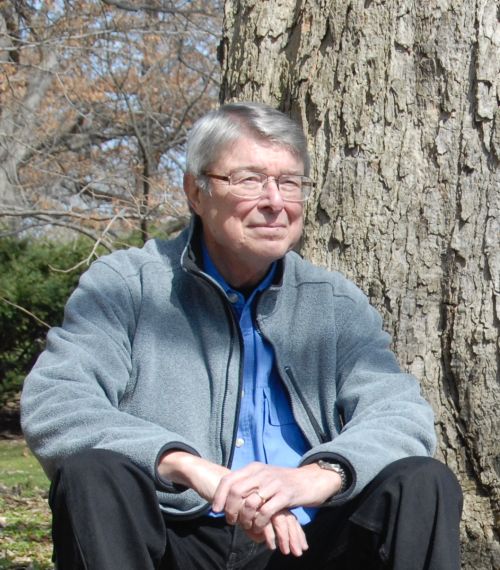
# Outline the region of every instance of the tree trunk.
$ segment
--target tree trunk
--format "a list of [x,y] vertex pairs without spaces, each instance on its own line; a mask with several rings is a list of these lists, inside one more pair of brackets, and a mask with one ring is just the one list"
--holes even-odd
[[473,570],[500,569],[500,479],[499,419],[500,395],[498,378],[500,301],[499,200],[500,115],[499,108],[500,34],[496,0],[430,0],[422,3],[409,0],[226,0],[224,33],[220,53],[223,70],[221,100],[262,100],[281,108],[303,124],[312,152],[312,176],[319,182],[314,197],[308,202],[302,253],[316,263],[342,271],[360,285],[383,314],[402,366],[417,376],[435,411],[439,444],[438,457],[446,462],[460,478],[465,494],[463,525],[463,568]]
[[[53,74],[58,64],[55,52],[49,48],[40,48],[40,61],[30,77],[22,100],[17,101],[9,108],[4,109],[0,108],[0,206],[10,206],[23,204],[23,198],[18,179],[18,171],[19,167],[28,154],[32,154],[34,132],[37,125],[37,116],[41,105],[54,78]],[[0,13],[0,40],[3,30],[7,29],[3,18]],[[5,56],[0,49],[0,64]],[[9,88],[6,84],[5,89]]]

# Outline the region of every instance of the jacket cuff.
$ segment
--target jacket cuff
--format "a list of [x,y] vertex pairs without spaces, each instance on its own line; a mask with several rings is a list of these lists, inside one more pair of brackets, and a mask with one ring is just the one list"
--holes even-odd
[[159,464],[162,457],[167,451],[183,451],[201,457],[199,453],[193,448],[181,442],[170,442],[162,447],[156,457],[154,469],[155,485],[158,490],[169,493],[181,493],[189,489],[184,485],[178,484],[162,477],[160,475],[158,471]]

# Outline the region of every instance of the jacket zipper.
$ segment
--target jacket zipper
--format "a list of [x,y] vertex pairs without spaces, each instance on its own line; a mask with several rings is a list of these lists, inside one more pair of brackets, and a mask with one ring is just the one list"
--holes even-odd
[[221,300],[231,329],[231,333],[229,355],[226,371],[226,391],[222,405],[220,440],[222,450],[223,448],[223,432],[222,427],[224,424],[226,404],[225,403],[227,391],[227,386],[229,379],[228,368],[232,358],[235,342],[235,329],[240,343],[241,356],[239,361],[237,401],[236,400],[235,420],[233,428],[233,432],[230,450],[225,466],[230,467],[234,452],[239,420],[241,401],[240,395],[242,388],[243,366],[243,343],[239,327],[235,321],[234,315],[231,309],[228,305],[226,296],[218,284],[201,272],[195,272],[193,273],[205,281],[215,289]]
[[[285,366],[284,369],[293,386],[294,389],[308,417],[310,423],[317,437],[322,444],[330,440],[324,432],[323,432],[310,407],[304,397],[295,378],[292,370],[289,366]],[[258,301],[262,295],[262,293],[256,299],[254,305],[254,321],[256,329],[272,346],[276,359],[276,352],[272,343],[263,333],[260,327],[260,324],[257,317],[257,307]],[[289,390],[287,389],[290,406],[292,406]],[[308,439],[305,433],[304,436]]]
[[[228,307],[224,297],[223,299],[225,310],[232,328],[230,352],[228,362],[228,367],[231,360],[235,343],[235,337],[234,330],[236,330],[240,345],[240,354],[238,376],[238,384],[236,406],[234,419],[233,432],[229,456],[226,463],[227,468],[231,465],[234,454],[236,440],[237,436],[239,421],[241,401],[241,396],[243,381],[244,346],[240,330],[235,321],[234,315],[230,307]],[[225,398],[222,406],[221,425],[223,427],[226,407]],[[226,386],[229,381],[228,369],[226,369]],[[222,428],[221,431],[221,444],[223,443],[222,438]]]
[[293,386],[296,393],[309,419],[311,425],[321,443],[329,441],[327,435],[323,432],[310,407],[306,401],[299,387],[292,370],[289,366],[285,366],[284,369]]

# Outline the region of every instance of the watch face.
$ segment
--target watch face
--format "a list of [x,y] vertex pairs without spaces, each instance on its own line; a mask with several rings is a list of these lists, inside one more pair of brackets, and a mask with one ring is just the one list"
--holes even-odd
[[320,468],[336,472],[341,478],[341,486],[339,490],[338,490],[336,494],[341,493],[345,491],[347,487],[347,477],[346,473],[344,469],[340,464],[336,463],[331,463],[320,459],[317,463]]
[[341,474],[343,471],[342,467],[337,463],[332,463],[322,460],[318,460],[318,464],[322,469],[331,470]]

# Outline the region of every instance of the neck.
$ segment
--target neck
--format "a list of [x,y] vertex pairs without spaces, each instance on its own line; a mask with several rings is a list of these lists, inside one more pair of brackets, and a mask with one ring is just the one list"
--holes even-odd
[[240,290],[251,290],[261,282],[267,274],[274,260],[267,261],[265,260],[258,260],[258,262],[254,263],[247,259],[242,261],[240,257],[235,258],[226,252],[221,252],[217,246],[210,240],[205,239],[204,243],[211,262],[226,282],[235,289]]
[[208,250],[212,260],[212,261],[219,272],[228,284],[232,287],[239,290],[246,289],[250,289],[258,285],[264,278],[268,272],[271,265],[271,262],[259,268],[252,266],[246,266],[239,264],[236,266],[230,262],[226,262],[226,260],[214,259],[208,247]]

